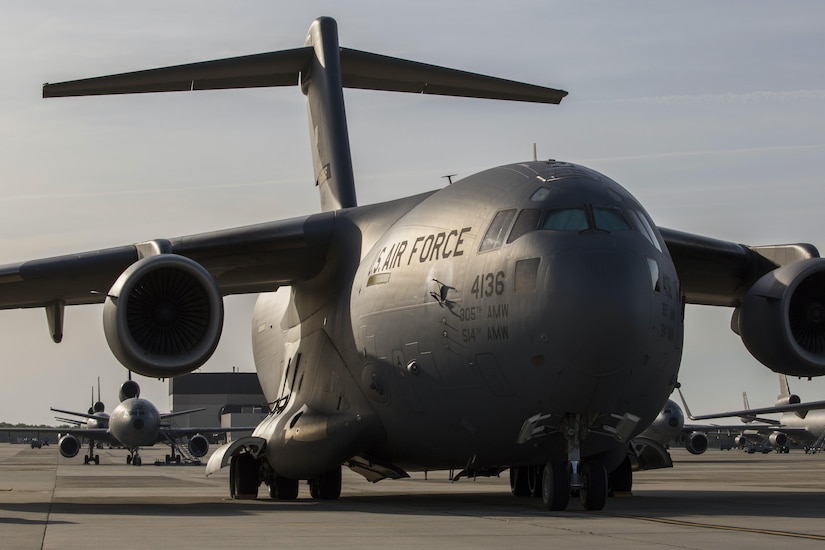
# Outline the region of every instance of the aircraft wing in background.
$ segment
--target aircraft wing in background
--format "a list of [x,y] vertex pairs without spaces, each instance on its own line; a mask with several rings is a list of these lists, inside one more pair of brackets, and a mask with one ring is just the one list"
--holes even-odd
[[[740,410],[722,412],[703,415],[693,415],[688,407],[680,389],[678,390],[688,416],[692,421],[734,417],[751,417],[755,415],[766,414],[792,412],[801,412],[815,410],[825,409],[825,401],[816,401],[804,403],[795,403],[778,405],[760,408],[751,408]],[[740,429],[753,429],[753,426],[740,426]]]

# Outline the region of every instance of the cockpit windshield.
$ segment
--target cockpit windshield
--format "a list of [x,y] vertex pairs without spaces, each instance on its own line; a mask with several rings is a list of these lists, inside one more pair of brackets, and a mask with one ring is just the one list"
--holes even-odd
[[587,217],[584,209],[574,208],[568,209],[560,209],[548,211],[541,229],[564,231],[583,231],[589,228]]
[[[655,247],[661,251],[661,246],[651,225],[644,214],[633,209],[624,209],[614,206],[599,206],[587,204],[581,207],[559,208],[545,210],[535,209],[524,209],[519,212],[507,239],[507,244],[527,233],[537,230],[572,232],[581,232],[592,230],[607,232],[635,231],[642,234]],[[493,222],[495,233],[500,235],[503,228],[501,224]],[[513,217],[513,210],[500,212],[499,214],[507,213],[508,223]],[[502,216],[496,216],[499,223]],[[497,245],[501,245],[500,236]]]

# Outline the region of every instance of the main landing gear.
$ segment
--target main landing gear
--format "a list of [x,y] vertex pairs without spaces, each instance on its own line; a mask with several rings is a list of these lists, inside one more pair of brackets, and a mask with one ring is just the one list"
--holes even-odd
[[95,445],[94,441],[90,441],[88,454],[84,458],[84,464],[93,464],[98,465],[100,460],[98,455],[94,453],[94,449]]
[[[234,499],[257,499],[259,487],[262,481],[268,485],[268,492],[270,497],[275,500],[293,500],[298,498],[300,481],[277,476],[265,462],[263,464],[250,453],[244,452],[232,457],[230,463],[230,496]],[[340,497],[342,484],[342,471],[340,465],[308,481],[311,498],[325,500],[334,500]]]

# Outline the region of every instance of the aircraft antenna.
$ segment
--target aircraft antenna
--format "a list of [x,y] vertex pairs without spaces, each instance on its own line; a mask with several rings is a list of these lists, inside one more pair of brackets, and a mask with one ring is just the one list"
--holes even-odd
[[536,142],[534,142],[533,145],[533,161],[537,161],[537,149]]
[[444,178],[448,179],[448,184],[452,184],[452,177],[454,177],[458,174],[448,174],[441,177]]

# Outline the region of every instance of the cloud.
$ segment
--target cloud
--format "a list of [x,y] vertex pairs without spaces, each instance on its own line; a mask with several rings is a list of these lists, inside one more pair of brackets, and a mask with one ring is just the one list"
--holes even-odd
[[634,104],[683,105],[715,103],[752,103],[769,101],[774,102],[805,101],[825,100],[825,90],[812,90],[780,91],[756,91],[740,93],[705,94],[658,96],[648,96],[599,100],[588,100],[581,103],[598,104]]

